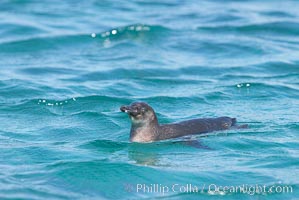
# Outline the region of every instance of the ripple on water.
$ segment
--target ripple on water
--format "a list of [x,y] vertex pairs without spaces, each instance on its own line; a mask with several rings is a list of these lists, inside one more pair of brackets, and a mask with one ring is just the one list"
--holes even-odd
[[275,36],[294,36],[298,34],[299,33],[298,24],[298,23],[290,21],[283,21],[279,22],[263,23],[246,25],[232,26],[217,26],[213,27],[205,26],[198,27],[199,30],[204,30],[212,32],[218,31],[226,33],[238,34],[247,35],[256,35],[254,36],[267,35],[272,37]]

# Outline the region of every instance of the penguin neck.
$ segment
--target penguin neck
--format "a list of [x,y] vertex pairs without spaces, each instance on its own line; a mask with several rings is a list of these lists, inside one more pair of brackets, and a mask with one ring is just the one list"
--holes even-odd
[[159,124],[156,116],[154,115],[153,119],[152,119],[149,121],[137,123],[132,121],[130,136],[130,140],[133,142],[142,142],[146,143],[147,142],[151,142],[157,140],[159,133]]

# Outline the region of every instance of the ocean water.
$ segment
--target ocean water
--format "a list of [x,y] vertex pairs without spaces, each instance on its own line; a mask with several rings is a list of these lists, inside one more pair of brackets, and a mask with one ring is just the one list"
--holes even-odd
[[[207,199],[299,199],[299,41],[299,2],[289,0],[249,1],[227,0],[223,1],[209,0],[132,0],[128,1],[106,0],[67,1],[49,0],[1,0],[0,8],[0,199]],[[127,116],[119,111],[119,107],[134,101],[146,101],[155,109],[161,123],[168,123],[201,117],[229,116],[238,118],[239,123],[249,123],[250,129],[215,132],[207,135],[143,144],[129,143],[130,122]]]

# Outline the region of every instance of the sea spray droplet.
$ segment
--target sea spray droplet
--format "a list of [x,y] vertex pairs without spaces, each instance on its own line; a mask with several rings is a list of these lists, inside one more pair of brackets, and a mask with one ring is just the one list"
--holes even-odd
[[249,83],[242,83],[235,85],[239,88],[244,87],[250,87],[252,85]]
[[96,36],[96,33],[92,33],[91,36],[93,38],[97,37]]
[[73,101],[76,101],[76,98],[72,98]]
[[142,30],[142,26],[137,26],[136,29],[136,31],[141,31]]
[[110,32],[114,35],[117,34],[117,30],[113,30]]

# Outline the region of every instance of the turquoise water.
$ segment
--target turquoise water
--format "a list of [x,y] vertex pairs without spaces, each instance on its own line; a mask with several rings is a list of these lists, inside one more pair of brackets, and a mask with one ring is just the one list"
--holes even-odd
[[[0,199],[150,199],[154,198],[165,199],[299,199],[299,116],[299,1],[195,1],[164,0],[100,1],[70,1],[2,0],[0,6]],[[130,123],[128,117],[119,111],[120,106],[137,100],[147,102],[156,110],[160,123],[167,123],[200,117],[230,116],[250,125],[250,129],[216,132],[200,138],[170,140],[148,144],[129,143]],[[214,187],[237,187],[242,185],[276,187],[277,192],[232,192],[216,191]],[[285,186],[292,187],[292,192],[278,192]],[[187,184],[192,185],[193,191],[187,191]],[[140,189],[144,183],[147,189]]]

